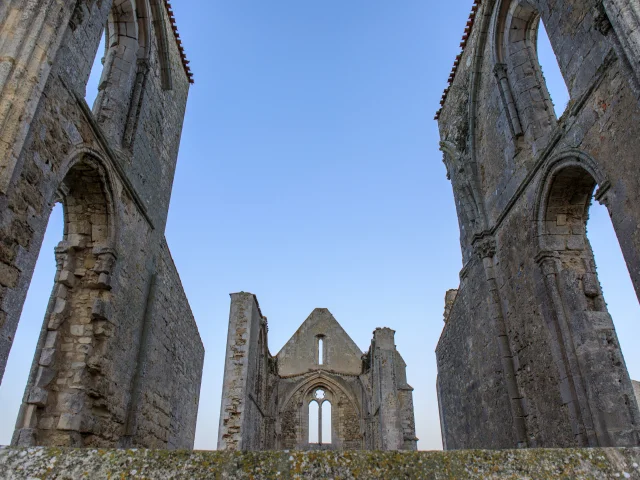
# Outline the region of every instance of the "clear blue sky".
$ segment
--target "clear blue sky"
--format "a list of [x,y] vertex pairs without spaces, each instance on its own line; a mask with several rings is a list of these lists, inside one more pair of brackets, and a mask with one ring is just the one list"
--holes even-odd
[[[269,321],[270,350],[274,355],[315,307],[328,307],[364,352],[376,326],[395,328],[397,345],[408,365],[408,382],[413,386],[419,449],[441,449],[435,382],[435,347],[441,332],[444,292],[457,286],[461,262],[458,227],[452,193],[439,152],[437,126],[433,119],[471,7],[471,0],[430,1],[328,0],[321,2],[294,0],[172,0],[178,25],[197,83],[191,89],[166,235],[206,347],[206,355],[195,448],[215,449],[216,443],[230,292],[255,292]],[[53,247],[62,236],[60,208],[53,214],[0,393],[0,445],[9,442],[54,275]],[[632,377],[640,379],[640,353],[633,343],[640,333],[640,311],[605,208],[595,205],[588,229],[598,262],[600,277]],[[548,46],[540,45],[540,56],[553,98],[561,109],[565,104],[562,79],[554,75]],[[98,82],[94,76],[89,86],[89,96]]]

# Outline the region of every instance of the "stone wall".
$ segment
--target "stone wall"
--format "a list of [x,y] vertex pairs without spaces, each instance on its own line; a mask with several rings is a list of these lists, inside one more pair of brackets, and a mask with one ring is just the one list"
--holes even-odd
[[257,300],[254,295],[244,292],[231,294],[231,304],[224,372],[223,394],[220,414],[218,440],[218,450],[259,450],[264,447],[265,437],[265,411],[268,403],[265,395],[259,392],[266,392],[266,371],[269,354],[266,344],[266,318],[262,316]]
[[[387,328],[376,329],[370,350],[364,355],[327,309],[315,309],[276,356],[271,356],[268,347],[266,318],[262,316],[255,295],[242,292],[232,295],[218,442],[218,450],[342,450],[346,449],[415,450],[416,444],[412,389],[406,382],[406,365],[394,345],[394,331]],[[314,401],[323,413],[331,406],[331,438],[320,429],[318,442],[310,442],[310,421],[319,421],[319,417],[310,420],[310,406]]]
[[493,451],[417,452],[263,452],[240,453],[214,451],[172,452],[157,450],[86,450],[33,448],[27,449],[0,449],[0,475],[8,480],[17,480],[47,477],[105,479],[120,478],[141,479],[156,478],[169,479],[226,478],[259,480],[276,478],[289,479],[333,478],[338,479],[393,479],[398,478],[456,480],[488,480],[534,478],[538,480],[572,479],[599,480],[615,478],[626,479],[639,477],[640,452],[639,448],[520,450]]
[[[638,10],[628,3],[615,0],[485,0],[474,4],[461,55],[456,60],[438,117],[445,163],[453,188],[459,218],[464,266],[460,274],[461,283],[437,348],[438,387],[445,448],[484,448],[640,445],[640,414],[612,322],[597,277],[596,267],[585,231],[591,197],[607,206],[637,293],[640,287],[640,238],[638,234],[640,177],[633,172],[640,147],[637,33]],[[543,19],[572,99],[561,118],[557,120],[535,52],[539,19]]]
[[[163,237],[190,79],[165,4],[157,0],[128,0],[71,2],[51,2],[45,6],[36,1],[10,0],[0,6],[0,182],[0,376],[4,369],[53,204],[61,202],[64,208],[65,235],[56,249],[57,273],[12,442],[22,445],[118,446],[128,444],[168,448],[192,446],[200,375],[181,363],[189,360],[197,367],[202,366],[203,348]],[[105,24],[109,37],[98,98],[92,111],[85,101],[85,87]],[[171,371],[173,392],[166,392],[166,384],[156,379]],[[163,303],[162,315],[151,313]],[[154,354],[163,354],[163,361],[154,361]],[[179,359],[170,365],[163,363],[173,357]]]

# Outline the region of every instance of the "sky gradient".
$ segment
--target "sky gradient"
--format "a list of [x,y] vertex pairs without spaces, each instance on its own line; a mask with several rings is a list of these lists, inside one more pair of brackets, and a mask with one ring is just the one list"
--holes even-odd
[[[457,217],[451,189],[438,147],[437,123],[433,120],[473,1],[451,0],[447,2],[362,0],[313,2],[297,0],[172,0],[177,22],[196,79],[189,98],[166,235],[200,331],[206,353],[195,447],[202,450],[216,447],[230,292],[247,291],[256,294],[269,323],[269,347],[274,356],[315,307],[327,307],[364,352],[368,349],[374,328],[386,326],[396,329],[396,343],[407,364],[407,379],[413,387],[419,449],[441,449],[435,381],[435,347],[441,332],[445,290],[458,287],[461,262]],[[5,413],[0,419],[0,444],[9,443],[55,272],[53,248],[62,237],[61,208],[57,207],[52,215],[0,394]],[[640,333],[640,310],[605,207],[595,204],[588,227],[605,294],[632,378],[640,379],[640,354],[633,341]],[[566,92],[549,46],[540,39],[540,59],[557,109],[566,105]],[[98,82],[94,74],[87,89],[91,98]]]

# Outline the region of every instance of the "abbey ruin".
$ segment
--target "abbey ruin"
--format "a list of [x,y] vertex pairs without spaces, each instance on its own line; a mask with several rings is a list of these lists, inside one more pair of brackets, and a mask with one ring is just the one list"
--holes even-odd
[[[376,328],[368,353],[363,353],[326,308],[316,308],[278,353],[272,357],[268,345],[268,324],[253,293],[232,293],[218,439],[218,450],[305,450],[314,449],[337,450],[417,450],[417,439],[415,433],[412,387],[407,384],[405,363],[394,344],[394,331],[388,328]],[[312,422],[317,426],[317,438],[311,438],[309,430],[314,430]],[[329,417],[322,422],[323,415]]]
[[[340,456],[343,450],[417,450],[412,389],[407,382],[406,367],[389,328],[376,328],[368,352],[362,352],[327,309],[315,309],[277,355],[269,353],[267,323],[253,294],[232,293],[217,447],[232,453],[123,451],[117,448],[193,449],[205,350],[164,235],[188,93],[193,80],[168,0],[1,0],[0,5],[0,381],[4,372],[51,210],[57,202],[64,206],[64,235],[55,251],[57,271],[10,448],[0,448],[0,476],[10,468],[17,478],[34,478],[52,472],[94,478],[124,477],[144,470],[149,478],[229,476],[240,470],[254,478],[295,477],[417,478],[437,472],[443,478],[553,478],[558,471],[579,478],[629,478],[640,470],[640,448],[537,450],[533,447],[640,447],[640,408],[627,370],[601,288],[585,227],[593,199],[607,207],[634,285],[640,294],[640,176],[636,165],[640,144],[640,6],[637,0],[476,0],[436,118],[459,220],[463,265],[458,288],[445,293],[445,324],[436,351],[441,430],[445,449],[526,449],[506,452],[360,452]],[[545,24],[571,99],[562,117],[556,117],[536,51],[539,22]],[[95,54],[104,58],[98,96],[92,106],[84,98]],[[84,450],[22,448],[34,446],[91,447]],[[292,450],[271,455],[238,451]],[[106,51],[96,53],[103,33]]]
[[[64,236],[56,249],[57,274],[13,437],[13,445],[51,445],[81,447],[106,447],[193,448],[204,348],[164,237],[164,233],[187,96],[192,79],[167,0],[87,0],[78,2],[5,0],[0,3],[0,258],[0,375],[1,379],[52,207],[59,201],[64,205]],[[103,31],[106,39],[99,94],[92,107],[85,102],[85,88]]]
[[[592,251],[586,236],[586,223],[592,198],[607,207],[636,291],[640,293],[640,177],[637,166],[640,149],[640,7],[637,1],[619,0],[476,0],[438,115],[444,160],[453,188],[459,220],[463,263],[458,292],[448,292],[445,325],[437,349],[438,380],[437,385],[445,449],[540,447],[636,446],[640,444],[640,411],[598,279]],[[557,119],[536,54],[538,22],[543,20],[571,98],[562,117]]]

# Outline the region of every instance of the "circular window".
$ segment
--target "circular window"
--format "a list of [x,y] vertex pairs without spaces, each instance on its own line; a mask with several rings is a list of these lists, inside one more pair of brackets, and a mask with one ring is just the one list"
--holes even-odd
[[318,389],[315,393],[315,398],[321,400],[325,398],[325,391],[321,389]]

